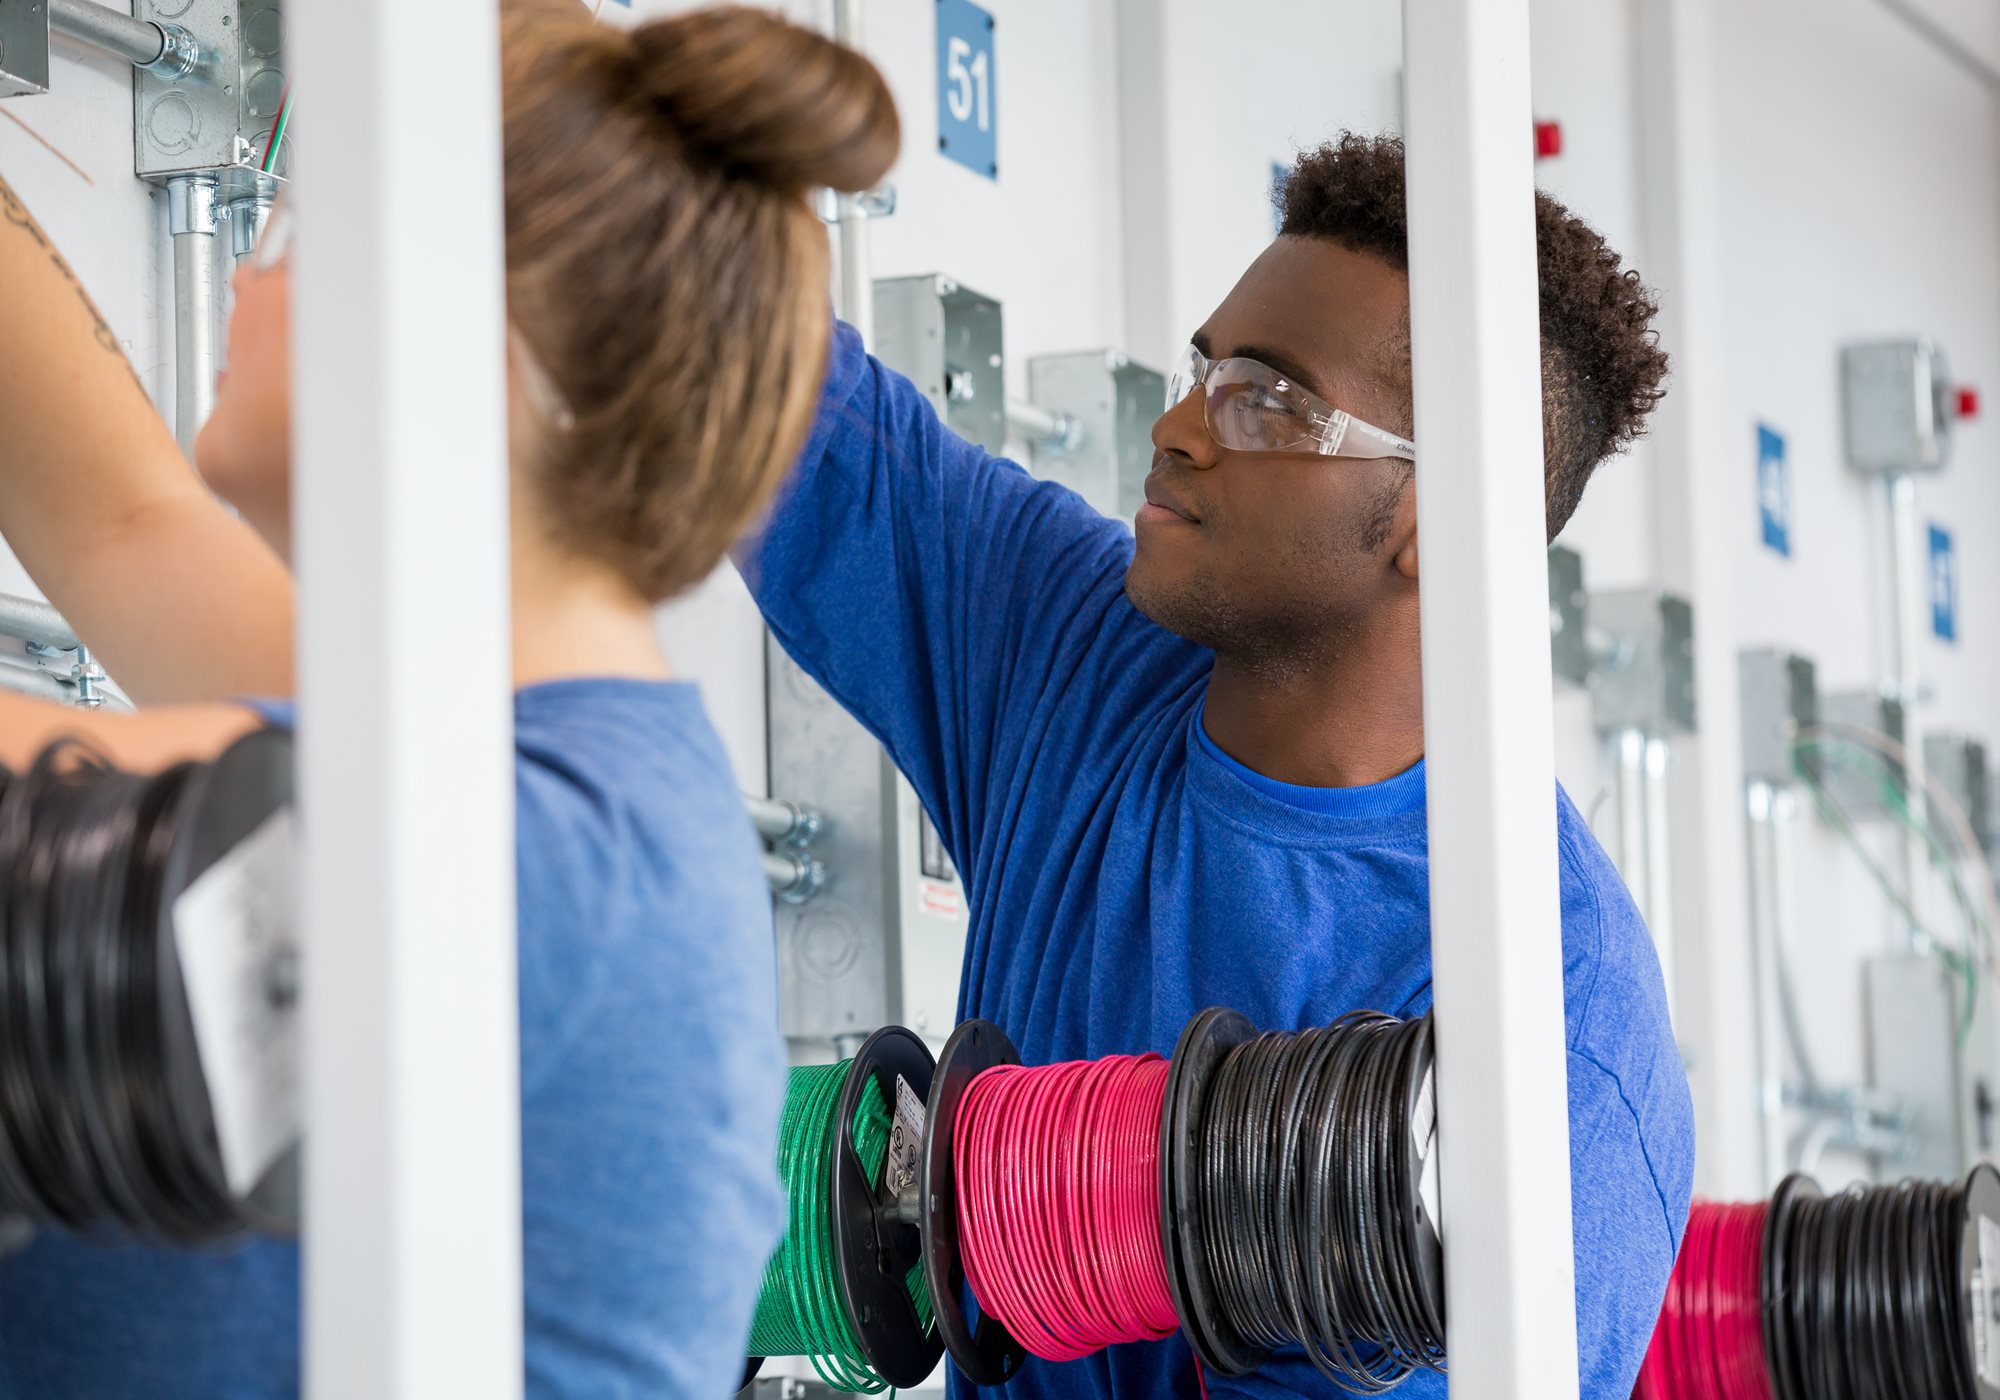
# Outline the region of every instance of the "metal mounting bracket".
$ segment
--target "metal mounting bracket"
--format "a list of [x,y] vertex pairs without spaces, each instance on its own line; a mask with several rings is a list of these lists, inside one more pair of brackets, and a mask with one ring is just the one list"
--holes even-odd
[[50,76],[50,19],[44,0],[0,0],[0,99],[48,92]]

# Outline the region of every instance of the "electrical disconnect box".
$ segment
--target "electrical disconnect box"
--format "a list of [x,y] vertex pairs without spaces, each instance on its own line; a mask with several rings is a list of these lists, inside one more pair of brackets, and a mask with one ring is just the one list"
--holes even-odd
[[1695,731],[1696,718],[1692,608],[1685,598],[1651,589],[1627,589],[1592,594],[1587,601],[1593,668],[1591,682],[1595,720],[1602,733],[1638,730],[1658,737]]
[[1806,657],[1775,649],[1744,650],[1739,659],[1739,674],[1745,778],[1780,788],[1794,781],[1793,750],[1798,734],[1819,722],[1819,701],[1814,663]]
[[1842,356],[1846,450],[1851,466],[1871,475],[1938,471],[1944,467],[1949,457],[1955,397],[1941,349],[1926,339],[1913,339],[1848,346]]
[[1553,546],[1548,551],[1551,633],[1552,670],[1556,679],[1578,687],[1588,686],[1593,668],[1593,658],[1588,631],[1588,596],[1585,588],[1582,557],[1577,551],[1562,546]]
[[1896,1175],[1950,1180],[1964,1173],[1978,1126],[1970,1115],[1971,1097],[1958,1044],[1963,994],[1940,962],[1931,957],[1905,955],[1869,959],[1864,967],[1870,1082],[1875,1090],[1904,1105],[1911,1116],[1904,1153],[1895,1163]]
[[1068,485],[1102,514],[1130,521],[1143,501],[1144,483],[1153,459],[1152,428],[1164,405],[1166,379],[1160,373],[1136,364],[1120,352],[1101,350],[1035,357],[1029,361],[1030,396],[1035,406],[1066,419],[1076,427],[1075,442],[1046,441],[1034,443],[1032,463],[1037,476]]
[[[769,763],[772,794],[816,809],[826,822],[812,849],[827,871],[824,887],[805,900],[777,905],[781,1021],[789,1038],[844,1043],[888,1024],[902,1024],[939,1043],[952,1030],[969,915],[961,879],[914,791],[877,741],[772,641],[768,645]],[[953,431],[998,453],[1007,437],[1000,304],[939,275],[885,280],[876,284],[876,355],[915,383]]]
[[[1841,744],[1838,752],[1854,761],[1825,762],[1820,769],[1827,791],[1849,816],[1862,820],[1890,817],[1891,794],[1901,789],[1904,779],[1902,765],[1890,759],[1861,754]],[[1873,691],[1832,692],[1823,697],[1822,712],[1828,724],[1871,731],[1900,743],[1904,735],[1904,712],[1901,702]]]

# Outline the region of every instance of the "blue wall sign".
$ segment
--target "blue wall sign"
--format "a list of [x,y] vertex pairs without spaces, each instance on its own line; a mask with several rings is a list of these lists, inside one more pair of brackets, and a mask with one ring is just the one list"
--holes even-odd
[[1939,638],[1948,642],[1956,642],[1956,615],[1959,590],[1957,567],[1951,534],[1933,523],[1929,528],[1929,577],[1933,632]]
[[985,177],[997,179],[997,80],[993,16],[970,0],[937,0],[938,122],[940,153]]
[[1757,493],[1763,544],[1788,559],[1791,554],[1792,487],[1784,437],[1768,427],[1759,424],[1757,429],[1758,451],[1757,474]]

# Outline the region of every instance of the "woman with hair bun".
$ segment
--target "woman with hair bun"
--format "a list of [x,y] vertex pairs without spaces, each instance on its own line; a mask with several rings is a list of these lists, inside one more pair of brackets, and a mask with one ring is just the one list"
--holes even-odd
[[[768,891],[735,781],[694,686],[675,680],[654,633],[653,608],[703,578],[766,506],[812,424],[830,339],[827,240],[808,198],[815,185],[860,191],[880,179],[896,156],[900,130],[887,86],[865,59],[805,30],[746,7],[708,9],[622,31],[596,25],[575,0],[501,0],[511,460],[512,530],[527,1384],[530,1396],[723,1396],[735,1388],[760,1277],[784,1222],[774,1152],[784,1081]],[[73,734],[134,770],[212,755],[255,726],[293,724],[288,266],[294,215],[281,204],[236,288],[229,373],[188,469],[101,318],[26,207],[0,179],[0,276],[13,322],[37,331],[0,339],[0,528],[40,586],[144,710],[134,715],[87,713],[0,694],[0,763],[20,768],[56,736]],[[289,1397],[299,1392],[299,1245],[265,1238],[198,1253],[46,1232],[0,1263],[0,1397],[199,1400]]]

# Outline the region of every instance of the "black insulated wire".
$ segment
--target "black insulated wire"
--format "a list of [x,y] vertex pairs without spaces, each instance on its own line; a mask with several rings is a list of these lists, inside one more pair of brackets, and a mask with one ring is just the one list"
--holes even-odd
[[[1807,1179],[1794,1177],[1777,1193],[1767,1225],[1765,1296],[1767,1346],[1774,1400],[1981,1400],[1994,1392],[1975,1377],[1971,1327],[1985,1320],[1967,1316],[1974,1280],[1967,1272],[1966,1251],[2000,1186],[1987,1167],[1955,1183],[1909,1181],[1889,1186],[1856,1185],[1834,1196],[1821,1196]],[[1976,1186],[1989,1200],[1977,1213],[1970,1198]]]
[[1416,1254],[1423,1155],[1412,1118],[1433,1059],[1430,1018],[1405,1022],[1377,1013],[1355,1013],[1321,1029],[1258,1036],[1227,1051],[1202,1089],[1200,1127],[1189,1191],[1201,1264],[1213,1282],[1219,1321],[1252,1349],[1298,1345],[1323,1374],[1354,1393],[1384,1393],[1419,1371],[1444,1371],[1443,1300]]
[[169,1003],[182,996],[171,935],[170,866],[206,766],[184,764],[153,775],[122,772],[74,740],[51,745],[24,773],[0,772],[0,1216],[87,1233],[113,1232],[164,1243],[197,1243],[237,1236],[249,1223],[226,1178],[210,1117],[186,1111],[191,1100],[206,1103],[206,1086],[187,1083],[187,1065],[167,1049]]

